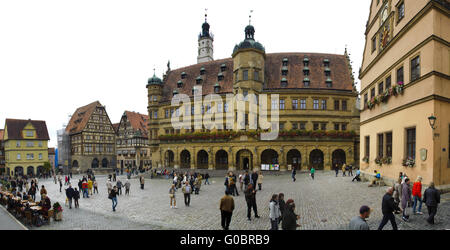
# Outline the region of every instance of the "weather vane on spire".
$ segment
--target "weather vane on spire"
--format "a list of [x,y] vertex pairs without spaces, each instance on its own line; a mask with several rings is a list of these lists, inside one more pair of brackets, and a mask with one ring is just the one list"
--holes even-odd
[[249,19],[249,25],[251,25],[251,16],[253,12],[253,10],[250,10]]
[[207,22],[207,10],[209,9],[205,8],[205,22]]
[[155,66],[153,67],[154,75],[156,75],[155,70]]

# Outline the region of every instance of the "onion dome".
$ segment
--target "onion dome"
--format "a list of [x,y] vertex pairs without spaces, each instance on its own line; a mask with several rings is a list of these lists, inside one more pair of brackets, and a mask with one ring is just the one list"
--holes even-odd
[[155,75],[155,72],[153,76],[154,77],[152,77],[148,79],[148,84],[158,84],[158,85],[162,84],[162,80]]
[[240,49],[244,49],[251,48],[259,50],[265,53],[265,49],[263,45],[260,43],[255,41],[254,38],[255,29],[254,28],[252,25],[248,25],[245,29],[245,40],[240,43],[234,47],[233,54],[238,50]]

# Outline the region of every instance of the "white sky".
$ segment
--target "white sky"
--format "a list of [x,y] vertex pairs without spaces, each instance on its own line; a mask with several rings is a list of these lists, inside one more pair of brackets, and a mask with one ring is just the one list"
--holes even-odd
[[98,100],[105,106],[112,123],[118,122],[124,110],[134,111],[147,114],[147,94],[145,86],[155,67],[157,75],[161,78],[169,59],[172,69],[195,64],[197,55],[197,38],[204,20],[204,9],[208,8],[208,18],[214,38],[214,59],[230,58],[234,46],[244,39],[244,29],[248,22],[249,10],[253,9],[252,24],[255,28],[255,39],[265,45],[266,53],[285,52],[311,52],[343,54],[346,44],[351,55],[353,70],[357,79],[363,51],[365,25],[369,14],[370,0],[310,0],[244,1],[240,0],[214,1],[197,0],[183,1],[168,0],[162,1],[128,0],[18,0],[10,1],[0,0],[0,127],[4,129],[4,120],[8,118],[45,120],[51,137],[50,146],[56,146],[56,130],[62,128],[76,108]]

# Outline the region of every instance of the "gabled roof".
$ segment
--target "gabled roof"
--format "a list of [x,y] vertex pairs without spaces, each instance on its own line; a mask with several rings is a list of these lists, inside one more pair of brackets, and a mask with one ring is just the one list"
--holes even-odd
[[147,137],[148,135],[147,130],[148,132],[148,124],[149,116],[135,112],[127,111],[126,110],[124,114],[127,116],[128,121],[129,121],[132,128],[137,131],[138,130],[140,131],[143,137]]
[[77,109],[72,116],[66,128],[66,132],[70,134],[78,133],[84,129],[92,114],[95,110],[98,107],[102,107],[101,103],[99,101],[95,101],[95,102],[89,104],[85,106],[83,106]]
[[13,140],[24,139],[22,131],[28,123],[31,123],[32,125],[36,130],[36,138],[34,139],[41,140],[50,140],[47,128],[46,123],[45,121],[37,120],[6,119],[5,125],[7,130],[8,138],[9,140]]
[[118,130],[120,123],[116,123],[112,124],[112,125],[115,132],[116,134],[118,131]]

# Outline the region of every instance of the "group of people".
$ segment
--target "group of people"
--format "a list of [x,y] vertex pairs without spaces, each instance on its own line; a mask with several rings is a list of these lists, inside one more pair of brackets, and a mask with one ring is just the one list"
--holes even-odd
[[[394,231],[398,229],[394,214],[402,214],[402,220],[408,223],[410,216],[408,210],[412,209],[412,213],[415,215],[423,215],[421,210],[422,206],[422,202],[426,204],[428,212],[427,222],[432,225],[435,223],[434,218],[437,212],[437,208],[440,201],[440,192],[435,187],[434,182],[430,182],[428,188],[422,193],[422,177],[418,176],[416,180],[411,187],[411,182],[408,176],[400,171],[398,180],[393,187],[388,187],[385,194],[382,199],[382,210],[383,218],[377,230],[382,230],[387,223],[390,222]],[[351,230],[370,230],[366,220],[370,215],[371,209],[367,206],[362,206],[360,209],[360,215],[355,217],[350,221],[349,228]]]
[[185,206],[190,206],[191,194],[198,195],[201,187],[203,178],[205,178],[205,184],[209,184],[209,174],[207,173],[203,175],[195,172],[192,175],[190,172],[182,173],[178,173],[174,171],[168,176],[172,176],[172,183],[170,189],[169,187],[170,208],[177,208],[176,203],[176,194],[177,190],[181,188],[183,193]]
[[[315,166],[311,166],[309,172],[310,172],[309,174],[312,179],[313,181],[315,177],[315,171],[316,171],[314,167]],[[296,175],[297,171],[295,167],[293,168],[292,169],[291,176],[294,183],[296,180]]]

